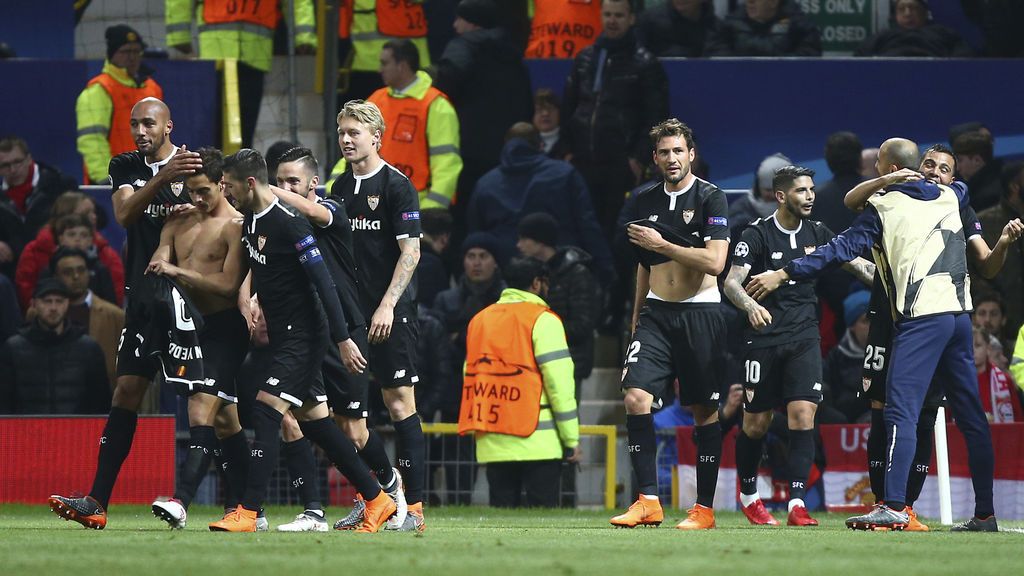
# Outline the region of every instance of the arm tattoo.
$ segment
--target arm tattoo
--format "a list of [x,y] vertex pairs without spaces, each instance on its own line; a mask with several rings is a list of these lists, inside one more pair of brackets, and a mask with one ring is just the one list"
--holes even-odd
[[402,253],[397,264],[392,281],[387,293],[393,307],[396,305],[412,278],[418,263],[420,250],[418,240],[417,242],[402,243]]
[[858,280],[869,286],[872,285],[876,269],[875,264],[863,258],[859,257],[843,265],[844,269],[856,276]]
[[746,293],[742,287],[742,283],[750,272],[748,268],[733,265],[724,284],[723,290],[729,300],[738,308],[746,312],[750,311],[752,307],[757,305],[756,301]]

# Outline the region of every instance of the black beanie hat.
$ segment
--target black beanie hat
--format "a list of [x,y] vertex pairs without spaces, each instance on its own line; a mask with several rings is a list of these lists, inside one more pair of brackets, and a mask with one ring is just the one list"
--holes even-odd
[[557,220],[552,216],[545,212],[536,212],[523,217],[520,221],[517,229],[519,237],[533,240],[541,243],[553,248],[557,246],[558,232],[559,226]]
[[491,0],[462,0],[458,5],[456,9],[456,15],[461,18],[482,28],[496,28],[499,24],[499,16],[497,8]]
[[105,35],[107,46],[107,57],[108,61],[123,45],[131,43],[140,43],[145,50],[146,46],[138,32],[129,26],[121,24],[106,28]]

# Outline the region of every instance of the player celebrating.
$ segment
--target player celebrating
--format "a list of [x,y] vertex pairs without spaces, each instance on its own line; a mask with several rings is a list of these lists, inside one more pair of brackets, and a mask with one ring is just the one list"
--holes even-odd
[[[886,460],[884,439],[886,434],[883,417],[886,393],[886,383],[889,367],[887,352],[892,349],[892,317],[886,294],[877,273],[873,285],[869,310],[871,322],[863,367],[863,379],[866,394],[871,403],[871,433],[867,444],[869,475],[872,491],[877,502],[884,501]],[[929,471],[934,441],[933,431],[938,409],[942,403],[943,395],[941,387],[934,380],[930,387],[918,420],[916,446],[906,491],[908,520],[907,531],[928,531],[929,527],[919,520],[913,506],[922,490]],[[973,208],[967,205],[961,208],[961,218],[967,243],[968,255],[975,263],[982,275],[988,278],[994,277],[1002,267],[1010,244],[1020,238],[1024,227],[1018,219],[1008,222],[994,248],[990,249],[982,236],[981,225]],[[940,143],[925,150],[919,168],[920,175],[930,182],[949,186],[953,181],[956,170],[956,160],[952,150]],[[864,209],[868,199],[887,185],[897,183],[905,178],[921,177],[909,169],[863,182],[849,192],[844,201],[849,208],[859,211]]]
[[[808,515],[804,502],[808,475],[814,456],[814,421],[817,405],[822,398],[820,348],[817,315],[817,300],[813,281],[792,282],[760,304],[745,293],[741,285],[749,275],[779,268],[832,239],[835,235],[820,222],[809,220],[815,197],[814,172],[804,167],[786,166],[775,171],[773,186],[780,207],[770,216],[756,220],[743,230],[741,241],[735,245],[733,264],[724,285],[724,292],[734,305],[746,314],[748,322],[744,329],[745,399],[742,427],[736,443],[737,470],[740,477],[740,496],[744,513],[752,525],[778,525],[757,495],[757,470],[762,451],[762,440],[772,420],[774,408],[784,404],[788,415],[789,438],[788,456],[790,491],[788,526],[817,526],[817,521]],[[875,265],[859,257],[844,266],[867,284],[871,283]]]
[[[370,367],[379,385],[394,426],[397,439],[397,463],[405,482],[408,514],[403,525],[390,521],[387,528],[422,531],[425,527],[423,513],[423,489],[425,481],[425,445],[421,424],[416,409],[413,387],[419,379],[415,367],[417,331],[417,314],[413,294],[407,290],[419,261],[420,223],[418,193],[404,174],[384,161],[378,154],[385,127],[381,114],[376,105],[358,99],[346,103],[337,117],[340,148],[351,169],[335,181],[331,195],[343,203],[351,224],[360,301],[364,315],[369,317]],[[358,510],[334,527],[344,529],[358,519]]]
[[92,487],[86,497],[51,496],[48,501],[51,510],[63,518],[78,522],[87,528],[102,529],[106,524],[106,511],[120,468],[130,451],[137,424],[137,412],[157,368],[152,359],[154,342],[146,342],[144,336],[150,315],[150,295],[130,291],[134,285],[140,284],[151,257],[159,244],[161,231],[165,220],[174,207],[189,202],[181,178],[202,169],[199,155],[174,146],[169,139],[173,126],[168,107],[158,99],[146,98],[136,103],[131,112],[130,124],[137,150],[115,156],[109,164],[114,218],[127,229],[125,273],[126,316],[118,352],[116,386],[113,394],[111,411],[101,437],[96,471]]
[[[188,507],[208,469],[220,437],[226,456],[229,478],[235,495],[240,496],[245,487],[246,469],[249,457],[247,440],[238,421],[235,376],[247,352],[248,332],[245,321],[236,306],[236,295],[247,268],[241,242],[241,216],[224,197],[221,181],[222,154],[212,147],[197,150],[202,162],[202,170],[185,178],[184,183],[195,210],[170,217],[161,232],[160,243],[146,271],[165,276],[183,286],[203,317],[203,327],[198,336],[203,353],[204,386],[178,385],[180,394],[187,397],[190,432],[189,450],[180,470],[174,499],[155,501],[152,505],[153,513],[177,530],[185,527]],[[214,425],[220,411],[222,426],[215,434]]]
[[[294,208],[314,225],[314,233],[337,289],[348,323],[349,332],[363,354],[368,355],[367,331],[356,288],[355,261],[352,250],[353,234],[345,208],[337,198],[320,200],[315,191],[318,181],[318,163],[308,148],[291,148],[280,157],[277,174],[278,187],[270,188],[280,199]],[[336,421],[358,450],[361,457],[375,474],[381,486],[395,502],[398,509],[392,523],[401,526],[408,511],[399,472],[392,467],[379,434],[366,427],[369,374],[361,370],[355,373],[347,371],[333,348],[329,348],[322,369],[329,404],[333,410]],[[298,516],[294,525],[312,526],[310,521]],[[361,511],[364,504],[358,500],[356,507]],[[309,509],[302,516],[311,517]],[[279,530],[288,530],[284,524]],[[354,529],[358,525],[345,526]]]
[[280,444],[278,435],[284,411],[291,410],[300,423],[303,433],[324,450],[328,457],[349,479],[366,500],[366,512],[361,531],[376,532],[396,510],[395,504],[379,487],[349,441],[330,419],[319,371],[328,344],[325,332],[325,315],[332,342],[336,343],[346,368],[353,371],[365,369],[365,361],[349,334],[338,295],[320,253],[309,222],[282,204],[268,188],[266,163],[257,151],[244,149],[225,160],[223,169],[225,192],[233,196],[245,215],[243,223],[243,240],[248,250],[253,286],[260,295],[262,313],[266,320],[272,360],[259,387],[251,417],[255,434],[251,455],[247,488],[239,506],[209,526],[214,531],[255,532],[257,512],[265,497],[270,476],[277,464]]
[[657,495],[656,446],[652,407],[671,400],[673,379],[679,378],[680,403],[691,408],[696,422],[697,466],[697,500],[677,529],[709,529],[715,527],[713,504],[721,453],[722,435],[717,412],[723,372],[722,351],[725,347],[726,325],[720,307],[721,297],[715,277],[724,269],[729,244],[728,209],[725,194],[717,187],[694,176],[689,168],[694,158],[693,137],[690,128],[673,117],[653,127],[650,133],[656,162],[664,176],[664,181],[640,193],[636,203],[635,221],[627,225],[628,238],[640,251],[633,319],[633,338],[626,352],[622,382],[625,393],[629,450],[640,496],[627,512],[611,519],[614,526],[660,525],[664,515]]

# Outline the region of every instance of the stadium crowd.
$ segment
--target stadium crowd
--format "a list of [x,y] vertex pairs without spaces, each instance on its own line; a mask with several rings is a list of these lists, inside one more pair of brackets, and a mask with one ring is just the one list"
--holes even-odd
[[[254,378],[237,377],[240,424],[255,428],[257,444],[281,428],[288,444],[310,437],[342,469],[358,477],[372,471],[381,485],[374,499],[370,487],[356,524],[371,517],[405,477],[409,518],[424,499],[423,432],[404,431],[420,421],[461,423],[464,375],[480,346],[473,320],[494,304],[535,298],[556,314],[572,369],[542,372],[564,388],[546,388],[548,418],[563,432],[562,412],[574,412],[594,365],[619,365],[594,356],[596,341],[604,337],[626,351],[645,296],[633,294],[637,276],[651,275],[644,236],[633,227],[646,191],[663,181],[667,164],[653,160],[651,130],[669,117],[669,81],[658,57],[822,56],[820,31],[793,0],[748,0],[727,14],[715,14],[711,1],[669,0],[638,10],[627,0],[533,3],[531,24],[523,3],[471,0],[403,4],[395,14],[373,0],[353,0],[342,20],[341,57],[351,63],[351,82],[340,103],[365,99],[379,109],[384,124],[376,143],[380,156],[414,191],[415,202],[400,205],[383,191],[382,208],[411,224],[403,235],[421,233],[413,276],[395,284],[389,266],[374,305],[362,305],[363,324],[354,323],[344,293],[338,302],[350,329],[366,326],[372,371],[383,394],[370,394],[359,433],[329,398],[344,437],[319,429],[320,418],[290,423],[250,409],[259,402]],[[150,264],[175,258],[133,253],[133,235],[120,253],[100,234],[110,218],[134,226],[121,214],[108,214],[72,179],[33,156],[24,134],[0,139],[0,414],[107,414],[121,393],[119,358],[132,306],[124,288],[142,277],[134,258],[198,291],[224,292]],[[945,167],[912,165],[966,184],[976,219],[964,239],[978,239],[1005,261],[998,266],[969,258],[975,368],[979,395],[989,422],[1024,422],[1024,252],[1014,225],[1024,213],[1024,161],[995,157],[993,127],[972,123],[949,127],[949,148],[931,148],[946,158]],[[772,442],[796,442],[817,424],[871,423],[874,408],[863,384],[870,325],[870,274],[863,285],[856,270],[834,269],[821,276],[813,287],[820,393],[805,424],[787,427],[784,411],[755,427],[736,408],[736,385],[750,382],[743,345],[750,312],[731,296],[713,303],[722,318],[715,414],[701,407],[679,421],[696,425],[702,440],[738,425],[750,437],[770,429]],[[88,183],[110,182],[141,193],[143,183],[117,182],[117,159],[144,146],[136,104],[162,95],[145,70],[143,37],[123,24],[107,30],[107,62],[78,98],[78,143]],[[965,12],[986,31],[985,49],[976,55],[955,32],[931,20],[926,0],[895,0],[892,26],[864,42],[856,56],[1002,57],[1024,55],[1024,44],[1009,26],[1018,3],[963,1]],[[323,175],[303,142],[278,142],[264,155],[270,172],[261,178],[240,154],[224,159],[224,182],[256,180],[255,192],[225,193],[248,225],[263,193],[268,204],[317,189],[327,201],[379,172],[360,173],[362,159],[347,153],[342,112],[338,128],[343,157]],[[210,60],[241,49],[243,146],[251,145],[271,46],[231,48],[226,15],[200,10],[198,44],[182,33],[193,23],[186,5],[167,0],[168,45]],[[722,215],[721,239],[732,240],[719,268],[707,272],[714,289],[729,295],[727,278],[751,223],[766,222],[786,206],[778,175],[793,163],[783,151],[766,151],[750,190],[735,196]],[[855,133],[835,132],[822,145],[832,179],[817,183],[808,217],[836,233],[848,229],[857,215],[844,204],[845,193],[878,175],[862,169],[867,150]],[[494,505],[518,505],[520,496],[494,492],[504,479],[523,470],[499,467],[503,459],[577,462],[579,454],[573,433],[551,439],[565,453],[537,455],[504,447],[484,458],[465,439],[437,439],[454,461],[445,476],[451,487],[473,485],[475,456],[487,461]],[[383,303],[396,285],[395,323],[414,323],[409,356],[411,383],[373,368],[374,346]],[[524,58],[573,58],[561,97],[546,89],[531,94]],[[280,315],[251,311],[248,297],[237,299],[253,340],[240,374],[258,374],[264,321],[274,335]],[[420,461],[396,466],[374,460],[372,427],[393,422],[401,440],[398,456],[420,449]],[[572,481],[571,464],[523,481],[529,504],[557,504],[542,486]],[[149,386],[135,401],[135,413],[176,411],[175,386]],[[194,173],[223,188],[206,150],[190,171],[176,166],[178,191],[195,192]],[[315,52],[311,5],[296,0],[296,54]],[[394,255],[396,280],[406,251],[401,247],[354,243],[382,254],[354,254],[354,270],[375,266],[362,260]],[[336,217],[336,207],[309,195],[309,209],[293,204],[310,222]],[[692,173],[706,185],[714,158],[703,158],[688,134]],[[320,291],[333,343],[351,342],[345,329]],[[227,433],[199,420],[189,399],[190,431],[226,441]],[[307,519],[297,518],[295,530],[323,521],[318,501],[304,496]],[[258,504],[251,480],[231,484],[241,502]],[[338,361],[353,373],[362,356],[342,348]],[[238,295],[261,292],[240,277],[226,285]],[[356,445],[362,460],[334,458],[346,442]],[[627,427],[636,428],[639,416],[626,397]],[[349,211],[352,234],[370,221]],[[468,428],[480,434],[508,434],[507,429]],[[288,465],[303,451],[284,445]],[[534,335],[538,358],[551,349]],[[544,266],[524,273],[524,258]],[[169,250],[183,266],[180,246]],[[313,173],[298,171],[308,157]],[[353,113],[365,127],[374,121]]]

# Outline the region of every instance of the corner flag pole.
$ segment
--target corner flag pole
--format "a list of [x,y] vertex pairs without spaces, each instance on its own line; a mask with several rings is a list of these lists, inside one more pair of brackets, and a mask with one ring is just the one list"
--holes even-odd
[[940,520],[943,525],[952,525],[951,493],[949,463],[948,457],[947,430],[944,407],[939,406],[937,413],[934,432],[935,438],[935,452],[937,467],[938,485],[940,512]]

